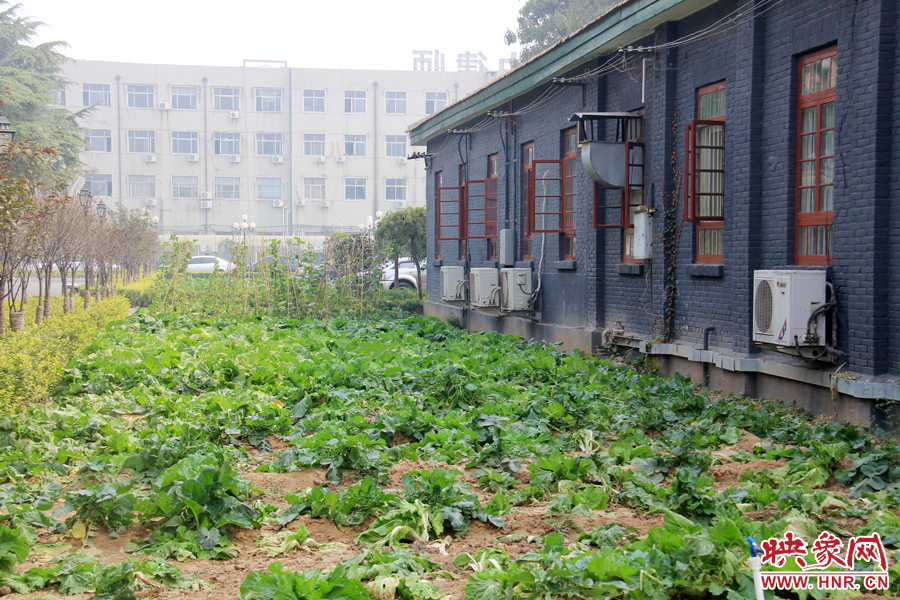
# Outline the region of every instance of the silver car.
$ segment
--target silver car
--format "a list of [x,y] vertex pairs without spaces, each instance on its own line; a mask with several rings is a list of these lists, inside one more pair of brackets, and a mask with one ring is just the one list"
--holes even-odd
[[230,272],[233,267],[233,263],[215,256],[197,256],[191,258],[187,267],[187,273],[212,273],[216,271]]
[[[418,282],[415,262],[410,258],[404,257],[399,260],[399,281],[395,283],[394,261],[388,261],[378,268],[382,271],[382,275],[380,283],[385,289],[418,289]],[[420,261],[421,273],[424,282],[426,274],[426,261]]]

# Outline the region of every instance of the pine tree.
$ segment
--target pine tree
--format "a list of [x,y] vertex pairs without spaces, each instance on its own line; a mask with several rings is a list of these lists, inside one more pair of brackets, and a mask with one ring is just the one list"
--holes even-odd
[[0,0],[0,98],[3,113],[12,123],[19,140],[33,140],[41,145],[53,147],[57,153],[56,169],[67,169],[80,165],[79,154],[84,148],[84,136],[76,121],[77,117],[84,114],[84,110],[73,113],[64,107],[56,106],[51,92],[64,88],[67,82],[61,74],[62,67],[68,59],[59,51],[68,46],[63,42],[49,42],[37,45],[30,45],[39,28],[45,24],[28,17],[19,16],[22,5]]
[[507,46],[518,42],[523,47],[518,62],[523,62],[541,52],[603,14],[617,4],[620,0],[528,0],[520,10],[517,20],[517,32],[507,30],[505,36]]

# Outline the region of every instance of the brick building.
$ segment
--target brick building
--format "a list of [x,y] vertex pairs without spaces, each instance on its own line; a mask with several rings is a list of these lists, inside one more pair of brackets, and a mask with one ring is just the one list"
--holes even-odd
[[[683,372],[718,389],[795,401],[815,412],[866,424],[890,425],[895,413],[889,400],[900,400],[900,311],[890,308],[900,297],[900,208],[900,61],[895,0],[627,0],[566,39],[460,101],[411,126],[410,143],[427,146],[428,260],[428,314],[462,320],[469,329],[506,332],[594,352],[612,348],[654,354],[663,373]],[[513,296],[524,296],[524,306],[503,308]],[[512,267],[531,271],[502,273]]]

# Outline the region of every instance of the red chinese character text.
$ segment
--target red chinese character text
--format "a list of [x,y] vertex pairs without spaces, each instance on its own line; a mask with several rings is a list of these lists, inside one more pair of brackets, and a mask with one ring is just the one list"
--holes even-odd
[[797,561],[804,570],[811,569],[824,569],[834,565],[844,568],[848,567],[845,560],[838,555],[844,543],[836,536],[824,530],[816,539],[812,546],[812,551],[816,559],[817,564],[807,566],[801,563],[799,559]]
[[[800,557],[804,557],[807,553],[807,545],[805,541],[794,536],[793,532],[787,531],[784,538],[769,538],[761,543],[761,547],[764,552],[762,559],[762,563],[769,563],[776,567],[782,567],[785,563],[785,557],[791,556]],[[802,560],[803,559],[798,559],[798,563]]]
[[853,569],[855,559],[866,562],[873,562],[877,561],[882,571],[887,571],[887,557],[879,533],[876,532],[869,536],[860,536],[851,538],[848,544],[846,559],[847,568]]

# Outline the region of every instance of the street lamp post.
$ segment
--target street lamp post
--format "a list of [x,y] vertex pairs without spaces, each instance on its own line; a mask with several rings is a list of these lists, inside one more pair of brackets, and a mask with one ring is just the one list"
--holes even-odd
[[[248,222],[248,216],[245,214],[241,216],[241,223],[234,222],[232,226],[233,235],[240,235],[242,243],[246,242],[249,234],[252,234],[256,228],[256,222]],[[253,262],[253,250],[251,247],[251,265]]]
[[[101,198],[95,209],[100,221],[100,233],[102,238],[102,236],[108,208]],[[101,280],[99,283],[97,293],[97,301],[99,302],[102,297],[102,291],[106,284],[106,269],[104,264],[101,264]]]

